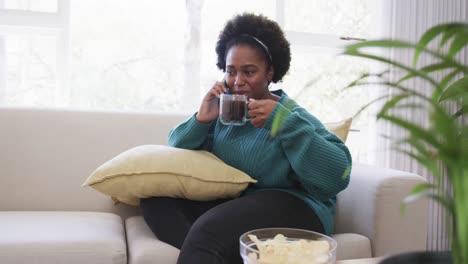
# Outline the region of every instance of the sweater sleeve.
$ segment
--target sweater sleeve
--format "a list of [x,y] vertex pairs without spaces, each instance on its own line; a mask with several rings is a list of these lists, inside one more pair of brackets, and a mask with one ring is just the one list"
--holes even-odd
[[294,172],[292,176],[296,178],[307,192],[320,200],[326,200],[335,196],[341,191],[346,188],[349,182],[352,162],[350,152],[343,142],[334,134],[329,132],[320,121],[304,109],[295,104],[291,107],[286,107],[282,104],[278,102],[274,110],[263,127],[271,130],[273,125],[278,130],[275,136],[279,137],[282,147],[289,161]]
[[169,145],[178,148],[197,150],[206,150],[211,151],[211,147],[215,121],[208,123],[201,123],[196,119],[195,114],[174,128],[170,131],[168,141]]

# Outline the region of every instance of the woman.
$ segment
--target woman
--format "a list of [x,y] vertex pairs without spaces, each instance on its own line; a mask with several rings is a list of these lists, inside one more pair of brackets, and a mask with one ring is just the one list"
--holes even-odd
[[[336,195],[348,185],[351,165],[351,157],[347,148],[339,138],[325,129],[321,122],[293,101],[282,91],[269,91],[269,83],[280,81],[289,69],[291,58],[289,44],[277,23],[261,15],[243,14],[232,18],[220,33],[216,49],[218,58],[217,67],[225,72],[225,82],[216,82],[205,96],[197,113],[171,131],[168,142],[171,146],[188,149],[202,149],[210,151],[229,165],[245,172],[258,181],[236,199],[199,202],[180,199],[155,197],[142,200],[141,205],[146,222],[159,239],[181,249],[177,263],[243,263],[239,254],[239,235],[257,228],[284,227],[306,229],[331,235],[333,223]],[[252,120],[243,126],[225,126],[218,119],[218,103],[220,95],[227,92],[228,86],[233,94],[246,94],[250,99],[248,114]],[[275,117],[280,124],[278,133],[273,136],[272,125]]]

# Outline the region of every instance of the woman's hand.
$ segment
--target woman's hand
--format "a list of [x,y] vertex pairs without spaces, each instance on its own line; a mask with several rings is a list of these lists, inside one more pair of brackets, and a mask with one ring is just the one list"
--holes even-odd
[[223,82],[216,82],[213,86],[208,92],[205,96],[202,102],[196,117],[197,120],[202,123],[208,123],[214,120],[218,117],[219,113],[219,99],[220,95],[226,92],[226,88]]
[[249,103],[248,108],[249,108],[248,115],[250,116],[252,125],[257,128],[262,128],[265,123],[274,109],[276,105],[277,101],[270,99],[265,99],[259,100],[249,99]]

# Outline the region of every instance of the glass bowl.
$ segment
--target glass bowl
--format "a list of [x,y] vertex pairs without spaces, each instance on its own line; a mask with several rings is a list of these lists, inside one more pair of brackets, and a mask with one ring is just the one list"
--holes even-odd
[[[319,264],[335,264],[337,243],[333,238],[316,232],[301,229],[283,228],[265,228],[263,229],[258,229],[247,232],[240,236],[240,253],[244,264]],[[274,239],[277,234],[281,234],[287,239],[282,242],[277,244],[273,244],[274,249],[269,245],[260,250],[257,245],[250,235],[255,235],[264,247],[267,243],[275,243]],[[325,241],[317,244],[307,243],[311,241]],[[265,242],[269,240],[271,242]]]

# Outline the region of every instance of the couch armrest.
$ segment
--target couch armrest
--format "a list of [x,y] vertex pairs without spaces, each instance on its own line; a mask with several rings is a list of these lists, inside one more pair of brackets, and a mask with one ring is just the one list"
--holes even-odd
[[335,233],[357,233],[368,237],[371,242],[373,257],[409,251],[426,249],[427,229],[427,207],[429,202],[425,199],[421,199],[408,205],[403,215],[400,210],[400,204],[414,186],[427,181],[423,177],[406,172],[361,164],[353,164],[349,187],[337,195],[337,210],[335,220]]

